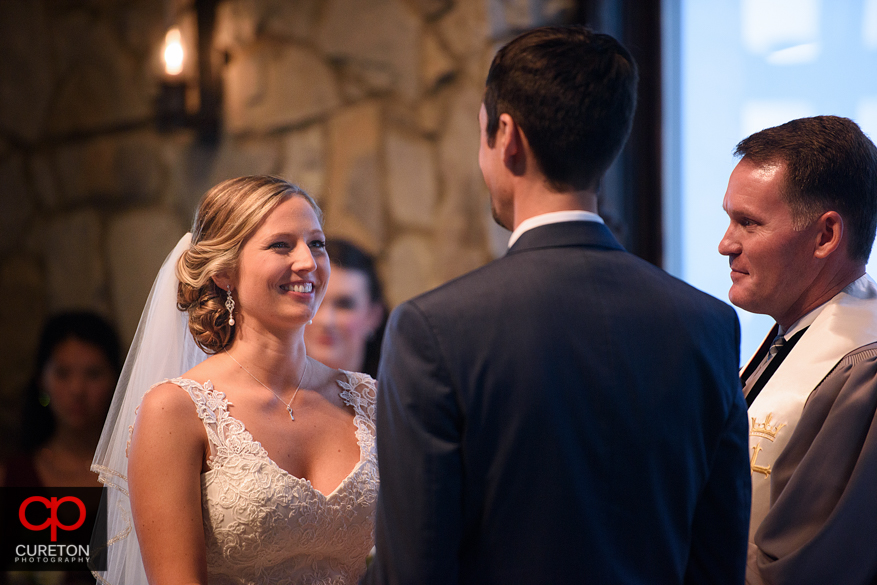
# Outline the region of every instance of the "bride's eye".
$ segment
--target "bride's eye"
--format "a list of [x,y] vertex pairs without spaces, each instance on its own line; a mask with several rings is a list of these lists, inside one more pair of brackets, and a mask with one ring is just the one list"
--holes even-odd
[[283,241],[278,241],[273,243],[268,246],[268,249],[284,249],[289,248],[289,244],[287,242]]

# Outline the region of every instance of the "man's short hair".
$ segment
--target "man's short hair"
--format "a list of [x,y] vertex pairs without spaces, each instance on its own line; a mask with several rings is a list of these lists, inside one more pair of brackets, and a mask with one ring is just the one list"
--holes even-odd
[[782,125],[760,131],[741,141],[735,149],[735,155],[758,165],[784,164],[786,171],[782,196],[791,208],[797,229],[802,229],[826,211],[835,210],[843,219],[849,235],[849,258],[866,264],[870,255],[877,227],[877,148],[853,120],[835,116],[817,116],[793,120]]
[[528,141],[535,158],[552,189],[559,191],[595,188],[629,136],[635,109],[638,75],[635,61],[626,49],[611,36],[594,32],[582,26],[537,28],[522,34],[500,49],[494,58],[487,77],[484,104],[487,116],[488,145],[493,146],[501,114],[508,113],[522,130]]

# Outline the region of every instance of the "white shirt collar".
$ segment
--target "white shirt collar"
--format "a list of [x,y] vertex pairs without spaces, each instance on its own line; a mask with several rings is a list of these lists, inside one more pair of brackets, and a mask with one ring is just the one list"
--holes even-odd
[[510,248],[518,239],[523,233],[537,227],[554,223],[568,222],[573,221],[591,221],[603,224],[603,219],[597,214],[592,212],[581,210],[569,210],[565,211],[550,212],[531,217],[521,222],[513,232],[509,240],[508,247]]

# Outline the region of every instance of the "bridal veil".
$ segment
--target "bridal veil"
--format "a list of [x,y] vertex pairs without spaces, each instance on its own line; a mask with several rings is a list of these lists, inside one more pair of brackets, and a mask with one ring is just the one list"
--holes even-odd
[[192,234],[185,234],[161,266],[148,298],[130,349],[122,370],[91,468],[106,487],[102,504],[107,510],[107,543],[92,543],[93,547],[107,547],[107,571],[92,571],[99,582],[114,585],[146,585],[146,579],[138,543],[132,522],[127,480],[127,447],[137,408],[147,390],[155,384],[166,379],[178,377],[205,359],[207,355],[197,345],[189,332],[187,314],[177,309],[178,280],[176,274],[177,261],[190,244]]

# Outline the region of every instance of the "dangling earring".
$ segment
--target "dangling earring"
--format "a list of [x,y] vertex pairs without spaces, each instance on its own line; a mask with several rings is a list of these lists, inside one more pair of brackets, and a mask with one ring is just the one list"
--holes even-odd
[[235,307],[235,303],[232,297],[232,294],[230,289],[230,285],[227,285],[227,298],[225,302],[225,306],[229,313],[229,325],[234,326],[235,324],[233,313]]

